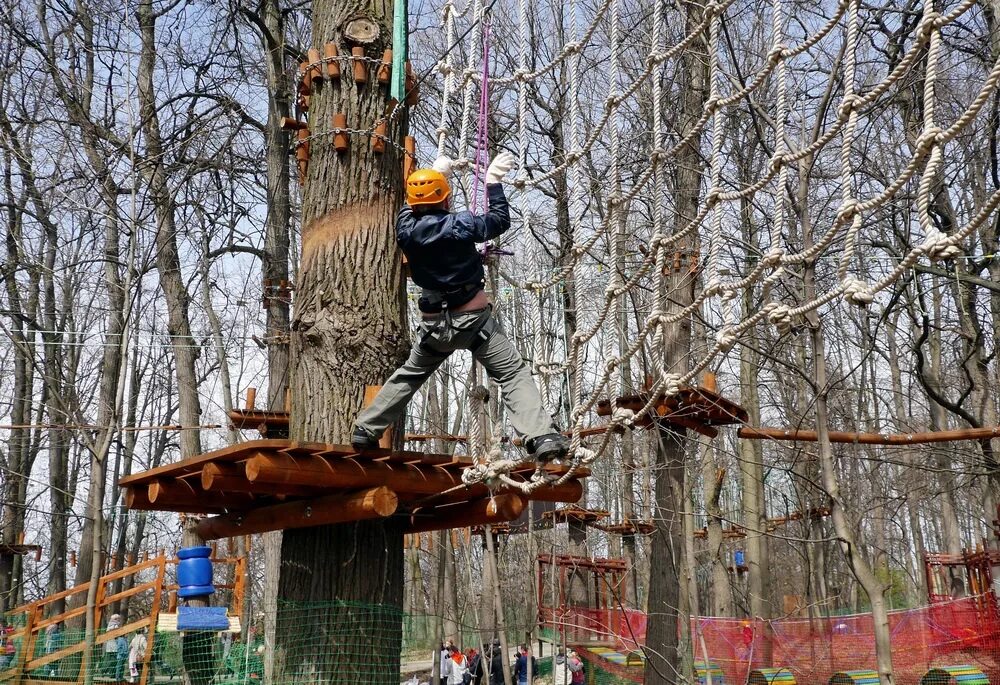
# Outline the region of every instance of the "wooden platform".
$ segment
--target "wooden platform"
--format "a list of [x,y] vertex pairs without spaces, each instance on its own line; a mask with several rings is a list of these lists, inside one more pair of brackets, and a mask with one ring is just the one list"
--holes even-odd
[[610,515],[608,511],[602,510],[591,510],[582,508],[574,505],[564,507],[543,513],[543,518],[551,520],[555,523],[572,521],[582,523],[586,525],[602,519],[606,518]]
[[[658,421],[690,429],[707,436],[714,437],[718,434],[716,426],[739,424],[745,423],[748,419],[747,411],[739,405],[727,399],[714,390],[704,387],[685,387],[675,394],[668,396],[660,396],[655,406]],[[619,397],[616,401],[617,407],[638,411],[646,405],[650,397],[648,392]],[[610,416],[612,412],[611,400],[603,400],[597,403],[596,411],[599,416]],[[635,424],[640,427],[649,427],[653,420],[648,418]]]
[[595,527],[609,533],[621,535],[648,535],[653,533],[656,527],[654,522],[650,521],[640,521],[627,519],[619,523],[603,525],[598,524],[594,524]]
[[[216,515],[201,521],[197,530],[206,540],[275,530],[394,516],[405,517],[407,533],[505,522],[518,518],[529,498],[516,491],[490,492],[484,483],[466,487],[461,480],[462,471],[473,463],[467,458],[450,455],[376,449],[360,454],[349,446],[298,442],[285,439],[260,439],[236,445],[120,479],[128,508]],[[530,500],[576,503],[583,493],[579,478],[589,475],[588,469],[578,469],[574,478],[561,485],[544,486],[531,493]],[[528,480],[536,467],[530,463],[512,474],[515,479]],[[566,473],[566,466],[548,466],[553,474]]]

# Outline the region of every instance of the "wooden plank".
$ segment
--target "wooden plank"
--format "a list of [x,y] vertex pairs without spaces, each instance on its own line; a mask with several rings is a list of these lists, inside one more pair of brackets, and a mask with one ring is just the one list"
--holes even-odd
[[203,539],[210,540],[246,534],[330,524],[384,517],[395,513],[398,503],[397,495],[387,487],[378,487],[348,495],[334,495],[258,508],[241,515],[229,514],[202,520],[197,526],[197,530]]
[[[246,467],[240,464],[222,463],[209,463],[202,468],[200,479],[202,489],[209,492],[226,492],[249,493],[264,495],[308,496],[320,494],[316,492],[322,488],[315,484],[300,486],[262,482],[252,482],[247,479]],[[267,453],[257,453],[262,455]]]
[[[881,445],[908,445],[970,440],[981,440],[1000,437],[1000,427],[988,427],[899,434],[859,433],[835,431],[828,431],[830,443]],[[809,442],[817,442],[817,431],[744,426],[739,429],[737,436],[744,439],[764,439]]]
[[[167,476],[173,478],[179,475],[199,473],[204,464],[216,461],[224,461],[228,462],[244,460],[247,453],[262,450],[276,450],[289,447],[290,441],[283,439],[261,439],[246,442],[205,453],[191,458],[121,478],[118,482],[119,487],[146,484],[160,477]],[[309,443],[292,443],[304,445]]]
[[249,482],[276,485],[322,488],[355,489],[385,485],[399,494],[415,494],[422,495],[435,494],[462,484],[460,473],[440,468],[404,464],[392,465],[382,462],[368,462],[352,459],[329,461],[320,457],[292,457],[288,455],[267,455],[261,454],[246,463],[246,477]]
[[410,525],[403,531],[407,533],[415,533],[505,522],[517,519],[523,511],[528,499],[522,495],[510,493],[460,504],[421,510],[414,513]]

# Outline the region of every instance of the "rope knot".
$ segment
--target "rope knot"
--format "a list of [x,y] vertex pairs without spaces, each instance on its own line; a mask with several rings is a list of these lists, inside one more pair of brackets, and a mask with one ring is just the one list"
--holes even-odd
[[846,94],[838,108],[838,117],[845,119],[850,115],[858,103],[862,99],[856,94],[852,93],[850,94]]
[[788,49],[786,45],[782,44],[778,44],[773,47],[767,55],[768,64],[775,65],[785,56]]
[[650,155],[650,162],[655,163],[666,157],[666,149],[661,147],[656,147],[651,150]]
[[769,160],[769,169],[771,172],[775,172],[779,171],[781,167],[784,163],[784,157],[780,152],[776,152]]
[[716,343],[722,352],[727,353],[730,351],[738,340],[738,335],[735,326],[724,326],[716,333]]
[[522,190],[527,186],[528,178],[522,175],[519,175],[511,182],[514,187],[520,190]]
[[856,198],[849,198],[842,203],[838,211],[836,219],[838,223],[844,224],[852,220],[859,210],[860,204]]
[[515,80],[520,82],[524,82],[528,81],[528,77],[530,73],[529,69],[524,68],[520,68],[515,71],[514,76]]
[[923,151],[937,143],[944,142],[941,138],[944,132],[939,126],[928,126],[920,133],[916,141],[916,145],[917,149]]
[[439,73],[446,76],[452,74],[454,70],[452,66],[448,62],[444,60],[440,60],[437,65],[437,69]]
[[708,99],[705,103],[703,110],[708,113],[714,113],[719,106],[720,102],[720,98],[716,96]]
[[953,242],[953,238],[935,229],[931,229],[928,233],[926,240],[921,245],[919,249],[933,261],[937,261],[949,259],[954,259],[962,255],[962,250]]
[[764,266],[774,269],[780,265],[785,253],[784,249],[780,247],[773,247],[764,256],[762,260]]
[[452,168],[456,170],[463,170],[469,168],[470,164],[470,160],[467,158],[461,158],[453,160]]
[[844,293],[843,297],[846,302],[854,305],[863,307],[871,304],[874,299],[874,294],[867,283],[859,279],[852,277],[848,277],[843,281]]
[[779,334],[786,334],[791,332],[793,321],[791,309],[788,305],[776,302],[770,302],[763,308],[766,314],[769,322],[778,330]]
[[582,156],[579,150],[572,150],[566,154],[566,158],[567,162],[572,163],[570,164],[577,162]]
[[681,378],[680,374],[668,373],[663,376],[664,392],[664,397],[670,397],[677,394],[681,391]]
[[722,193],[722,189],[717,187],[712,187],[708,192],[706,196],[706,203],[709,208],[713,207],[719,202]]
[[566,55],[570,55],[578,53],[581,49],[581,44],[578,42],[573,41],[567,42],[564,46],[563,51]]
[[713,297],[723,292],[723,283],[718,277],[714,276],[705,284],[704,293],[707,297]]
[[443,136],[448,134],[449,129],[446,127],[442,126],[435,129],[435,133],[439,136]]
[[606,98],[605,103],[605,109],[609,111],[613,110],[621,101],[617,93],[612,93]]

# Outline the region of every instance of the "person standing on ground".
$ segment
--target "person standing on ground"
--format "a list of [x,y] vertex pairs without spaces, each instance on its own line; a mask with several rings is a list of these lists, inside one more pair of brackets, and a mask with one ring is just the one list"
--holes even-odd
[[470,676],[466,658],[457,646],[453,645],[450,648],[450,657],[449,672],[447,682],[448,685],[468,685],[469,681],[466,678]]
[[570,649],[567,653],[567,667],[570,672],[571,678],[569,682],[573,685],[582,685],[585,681],[585,668],[582,660],[575,650]]
[[529,659],[530,661],[532,679],[537,676],[537,661],[531,654],[527,645],[520,645],[518,651],[518,655],[514,663],[514,671],[513,675],[519,685],[527,685],[529,682],[528,675]]
[[494,639],[490,654],[490,670],[489,685],[504,685],[503,666],[502,661],[504,657],[499,639]]
[[567,656],[561,647],[556,654],[553,670],[553,685],[570,685],[571,681],[571,674],[568,667]]
[[424,290],[418,302],[423,319],[407,360],[385,383],[373,402],[357,416],[351,445],[359,451],[376,448],[383,432],[400,418],[413,395],[454,350],[467,349],[482,364],[489,377],[500,385],[502,397],[514,430],[524,437],[524,447],[539,463],[565,457],[569,441],[555,427],[528,368],[515,347],[500,330],[485,291],[485,273],[477,244],[496,238],[511,228],[510,211],[501,181],[516,163],[512,154],[504,152],[492,161],[485,175],[489,209],[485,215],[450,211],[449,201],[451,189],[447,179],[453,161],[442,156],[431,169],[417,170],[406,181],[407,203],[399,213],[396,223],[397,242],[406,256],[413,281]]

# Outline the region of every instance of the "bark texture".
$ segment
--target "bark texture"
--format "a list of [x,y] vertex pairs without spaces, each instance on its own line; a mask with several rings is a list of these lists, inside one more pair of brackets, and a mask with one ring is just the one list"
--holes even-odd
[[[313,139],[304,189],[302,255],[291,334],[290,386],[292,391],[291,438],[342,444],[348,440],[367,385],[380,385],[392,371],[408,345],[403,294],[403,277],[393,231],[394,217],[401,203],[401,154],[391,145],[381,155],[373,153],[368,137],[351,135],[349,151],[338,156],[328,135]],[[398,684],[404,561],[401,520],[392,519],[286,531],[282,539],[276,634],[275,680],[281,682]],[[388,94],[372,77],[365,85],[354,82],[351,68],[344,68],[340,79],[314,85],[308,115],[313,136],[329,130],[333,113],[345,113],[349,128],[367,128],[386,112]],[[341,54],[350,54],[352,45],[342,36],[345,22],[358,16],[356,4],[322,0],[313,4],[313,46],[335,41]],[[378,57],[390,42],[393,3],[381,0],[368,5],[363,14],[379,27],[379,38],[365,47],[367,57]],[[388,135],[400,143],[406,123],[404,114],[393,121]]]

